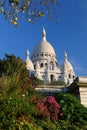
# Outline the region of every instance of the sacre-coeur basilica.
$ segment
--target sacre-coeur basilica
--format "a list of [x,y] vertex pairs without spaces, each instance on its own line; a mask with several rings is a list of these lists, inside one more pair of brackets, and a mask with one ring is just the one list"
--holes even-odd
[[64,56],[64,60],[60,66],[58,66],[58,62],[56,54],[54,49],[51,44],[47,41],[46,36],[46,32],[44,28],[43,27],[42,33],[42,37],[41,42],[38,43],[35,48],[31,57],[30,59],[29,54],[29,50],[26,51],[26,58],[25,63],[26,61],[26,67],[29,71],[29,75],[32,76],[32,75],[44,81],[44,84],[47,84],[53,81],[63,81],[67,84],[70,84],[74,81],[75,77],[75,73],[73,67],[69,61],[68,60],[67,54],[65,51]]

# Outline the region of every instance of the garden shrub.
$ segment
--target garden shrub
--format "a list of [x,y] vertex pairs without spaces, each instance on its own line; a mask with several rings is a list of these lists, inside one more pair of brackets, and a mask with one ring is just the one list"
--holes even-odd
[[57,85],[62,86],[66,86],[66,83],[62,81],[52,81],[52,82],[48,84],[50,85],[52,85],[59,86]]
[[[55,96],[56,99],[59,103],[61,107],[60,109],[63,115],[62,117],[63,118],[59,117],[62,121],[60,123],[62,127],[62,123],[66,122],[66,119],[69,123],[68,127],[73,127],[71,128],[73,129],[75,126],[76,128],[76,130],[87,129],[87,108],[86,108],[80,103],[79,99],[78,99],[72,95],[65,93],[56,93]],[[68,128],[70,129],[72,129],[70,128]]]
[[37,108],[38,107],[37,111],[38,111],[39,108],[39,112],[37,112],[37,117],[38,116],[41,117],[46,120],[47,119],[49,119],[53,121],[58,121],[58,117],[60,110],[60,105],[56,102],[55,97],[51,96],[47,96],[44,100],[39,99],[36,104]]
[[[37,81],[39,80],[34,77],[35,78],[29,78],[25,69],[24,68],[24,63],[18,59],[16,61],[16,57],[7,55],[7,58],[3,60],[5,61],[0,61],[0,68],[1,66],[0,73],[0,130],[87,130],[87,108],[86,108],[82,105],[78,99],[71,95],[66,93],[56,93],[49,96],[45,96],[39,92],[34,91],[34,87],[37,85],[41,82],[42,84],[42,81]],[[14,65],[18,67],[15,68],[13,63],[17,63]],[[58,85],[56,81],[54,85]],[[4,71],[4,77],[2,76]],[[18,79],[18,75],[19,73],[19,77]],[[17,79],[17,82],[15,82],[16,80]],[[21,64],[21,69],[20,67]]]

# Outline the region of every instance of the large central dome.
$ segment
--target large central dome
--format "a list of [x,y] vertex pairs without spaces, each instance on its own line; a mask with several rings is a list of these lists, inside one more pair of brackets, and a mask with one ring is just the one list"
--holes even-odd
[[34,50],[33,55],[40,53],[46,53],[54,55],[56,55],[54,50],[52,46],[46,39],[46,32],[44,28],[43,27],[42,36],[42,41],[38,44],[37,45]]

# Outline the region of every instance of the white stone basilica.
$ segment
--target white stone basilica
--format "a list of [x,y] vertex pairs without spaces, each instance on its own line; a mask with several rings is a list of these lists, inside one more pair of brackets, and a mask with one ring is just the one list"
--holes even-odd
[[44,28],[43,27],[42,34],[42,39],[40,43],[36,45],[36,46],[32,55],[31,60],[30,60],[29,56],[29,52],[27,49],[26,56],[26,66],[29,71],[30,76],[34,75],[36,77],[44,81],[44,85],[45,84],[49,83],[53,81],[57,81],[59,80],[63,81],[68,85],[72,83],[75,78],[75,73],[72,66],[70,62],[68,61],[66,51],[64,55],[64,60],[61,66],[59,68],[57,58],[53,47],[52,46],[46,39],[46,32]]

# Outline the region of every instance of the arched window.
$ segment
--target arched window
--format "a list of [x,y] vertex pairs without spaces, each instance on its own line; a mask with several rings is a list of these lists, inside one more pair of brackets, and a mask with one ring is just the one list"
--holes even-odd
[[73,80],[75,78],[74,74],[73,76]]
[[36,69],[36,65],[34,65],[34,69]]
[[58,79],[61,79],[61,76],[58,76]]
[[54,79],[54,75],[50,75],[50,77],[51,83]]
[[71,74],[69,74],[69,78],[71,78]]
[[43,53],[40,55],[43,56]]
[[40,65],[41,69],[43,67],[43,63],[41,63]]
[[45,63],[45,66],[47,66],[47,63]]
[[42,75],[42,79],[44,79],[44,75]]
[[54,65],[52,61],[50,63],[50,70],[53,70],[54,69]]

